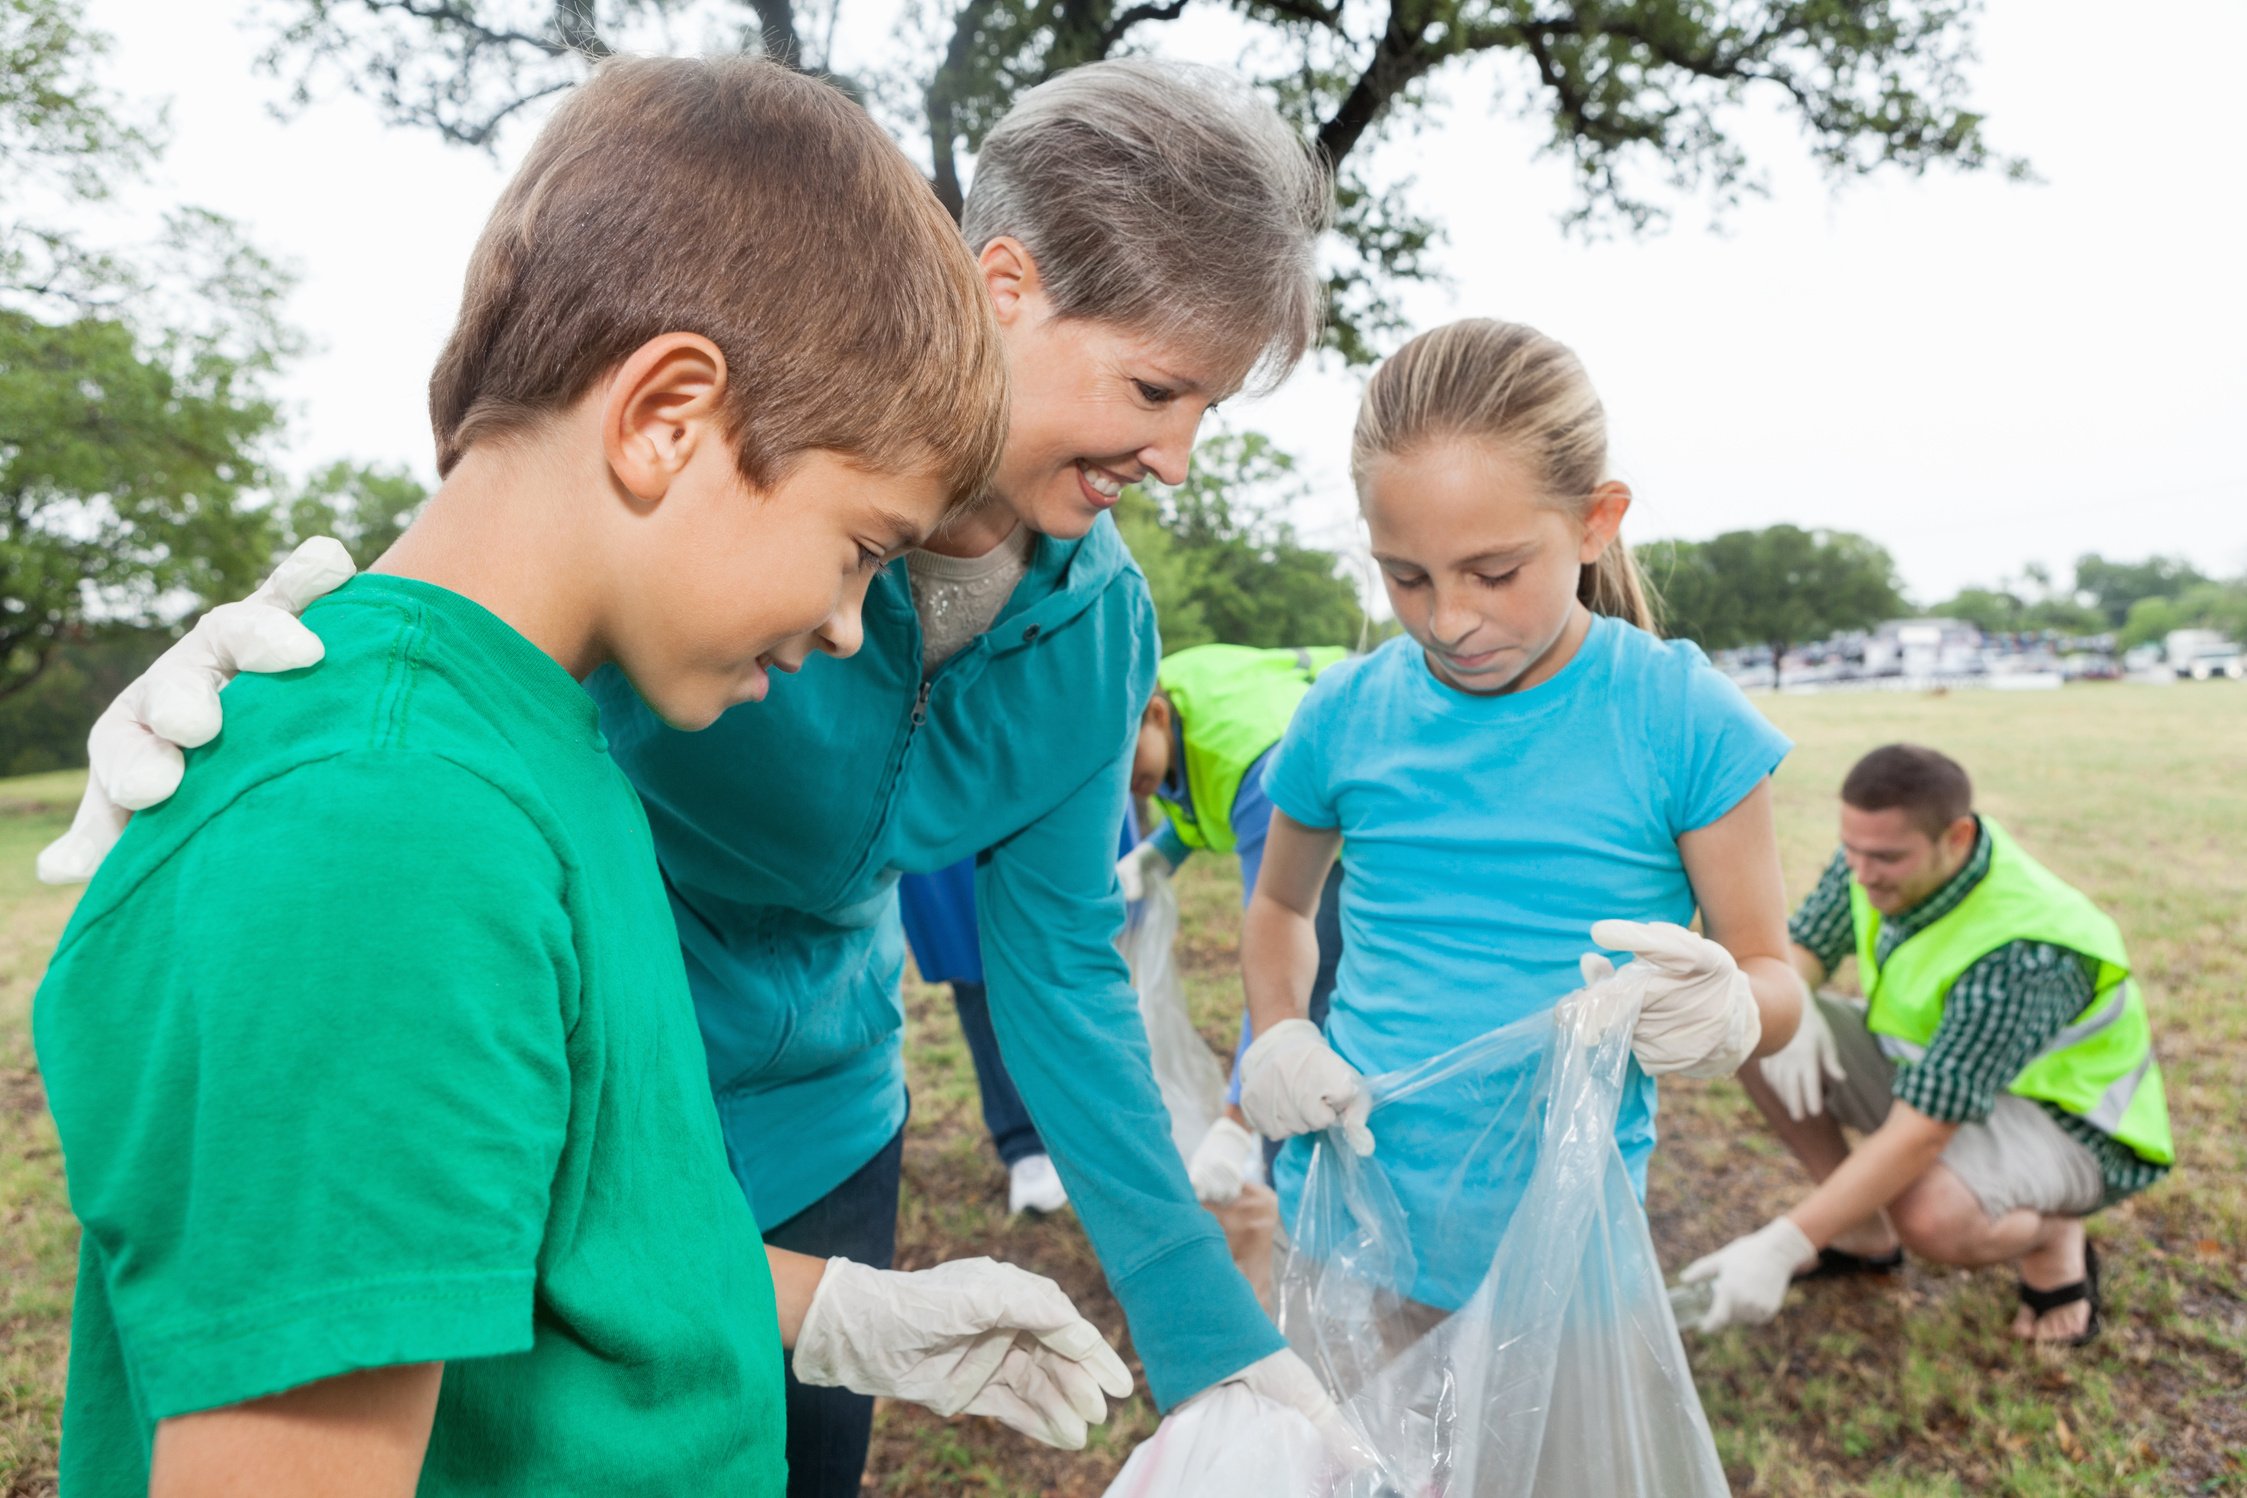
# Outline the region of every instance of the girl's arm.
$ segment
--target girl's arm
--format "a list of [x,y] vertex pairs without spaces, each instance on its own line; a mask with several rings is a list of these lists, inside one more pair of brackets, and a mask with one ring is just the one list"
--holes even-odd
[[1340,847],[1340,830],[1307,827],[1274,808],[1255,891],[1244,915],[1241,945],[1243,980],[1253,1030],[1258,1034],[1288,1018],[1305,1018],[1320,959],[1314,922],[1321,889]]
[[1708,938],[1726,949],[1747,976],[1761,1018],[1762,1034],[1753,1054],[1760,1057],[1777,1051],[1794,1035],[1807,995],[1793,961],[1768,777],[1717,821],[1682,835],[1677,842]]

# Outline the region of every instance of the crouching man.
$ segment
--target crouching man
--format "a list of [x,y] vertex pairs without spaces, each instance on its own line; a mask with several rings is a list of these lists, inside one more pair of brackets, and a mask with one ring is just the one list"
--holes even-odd
[[[1793,960],[1814,991],[1849,957],[1857,959],[1862,1002],[1819,995],[1790,1045],[1740,1073],[1751,1099],[1820,1185],[1786,1215],[1687,1267],[1686,1280],[1713,1282],[1703,1330],[1772,1319],[1795,1278],[1894,1271],[1904,1251],[1959,1266],[2016,1265],[2022,1305],[2012,1329],[2019,1338],[2081,1345],[2100,1331],[2099,1265],[2084,1231],[2084,1217],[2161,1179],[2174,1159],[2164,1092],[2143,1000],[2116,923],[2016,845],[1994,821],[1973,813],[1970,781],[1959,764],[1930,749],[1890,744],[1861,759],[1841,789],[1841,849],[1790,924]],[[1852,1149],[1843,1126],[1863,1136]]]

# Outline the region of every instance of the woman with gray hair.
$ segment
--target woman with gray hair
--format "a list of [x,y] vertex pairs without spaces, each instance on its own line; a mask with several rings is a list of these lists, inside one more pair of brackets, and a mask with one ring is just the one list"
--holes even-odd
[[[1079,67],[1025,94],[983,142],[963,219],[1002,329],[1012,388],[1011,433],[987,504],[870,582],[857,656],[770,662],[799,679],[698,734],[666,728],[612,669],[589,681],[613,752],[642,795],[668,884],[735,1171],[772,1245],[887,1268],[893,1255],[905,1116],[897,878],[973,858],[990,1009],[1005,1059],[1123,1307],[1155,1398],[1163,1408],[1237,1378],[1324,1421],[1334,1417],[1313,1376],[1284,1346],[1188,1185],[1152,1075],[1134,996],[1113,942],[1124,913],[1112,866],[1137,719],[1152,689],[1160,647],[1149,593],[1106,513],[1134,481],[1183,482],[1200,420],[1221,398],[1282,379],[1315,340],[1322,306],[1315,250],[1331,204],[1326,177],[1305,144],[1249,90],[1214,69],[1134,58]],[[788,1381],[790,1493],[856,1494],[869,1442],[872,1398]],[[97,763],[96,782],[125,783],[130,766]]]

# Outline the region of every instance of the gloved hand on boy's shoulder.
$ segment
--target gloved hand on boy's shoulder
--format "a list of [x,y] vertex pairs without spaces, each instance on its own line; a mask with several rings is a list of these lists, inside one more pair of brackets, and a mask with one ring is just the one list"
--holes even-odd
[[1306,1019],[1287,1019],[1259,1033],[1242,1058],[1241,1109],[1255,1129],[1267,1138],[1280,1139],[1340,1126],[1356,1154],[1372,1155],[1375,1141],[1366,1121],[1373,1103],[1360,1073],[1330,1048],[1320,1030]]
[[[1748,978],[1725,947],[1672,923],[1604,920],[1592,925],[1589,936],[1600,947],[1626,951],[1651,970],[1651,978],[1632,1037],[1632,1049],[1642,1068],[1650,1075],[1674,1073],[1703,1078],[1731,1075],[1748,1059],[1761,1037],[1761,1016]],[[1584,982],[1589,986],[1613,975],[1614,967],[1605,957],[1589,952],[1581,961]]]
[[183,750],[210,742],[221,726],[220,690],[240,671],[266,672],[305,668],[323,659],[324,642],[296,617],[310,603],[351,579],[356,569],[347,551],[331,537],[313,537],[301,543],[262,585],[245,599],[213,608],[100,713],[89,735],[89,778],[71,827],[37,856],[36,877],[50,885],[88,882],[122,833],[132,812],[159,804],[176,792],[184,771]]
[[1082,1449],[1090,1426],[1107,1419],[1107,1400],[1128,1396],[1133,1380],[1121,1359],[1055,1282],[1019,1268],[981,1257],[948,1262],[915,1272],[877,1270],[842,1258],[829,1259],[794,1343],[792,1370],[801,1383],[911,1401],[948,1416],[961,1412],[989,1416],[1052,1447]]

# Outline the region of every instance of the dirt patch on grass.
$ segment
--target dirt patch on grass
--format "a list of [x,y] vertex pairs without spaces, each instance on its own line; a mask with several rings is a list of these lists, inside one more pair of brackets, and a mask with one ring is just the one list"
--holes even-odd
[[34,1067],[0,1067],[0,1117],[29,1121],[45,1117],[47,1111],[47,1101],[41,1076]]

